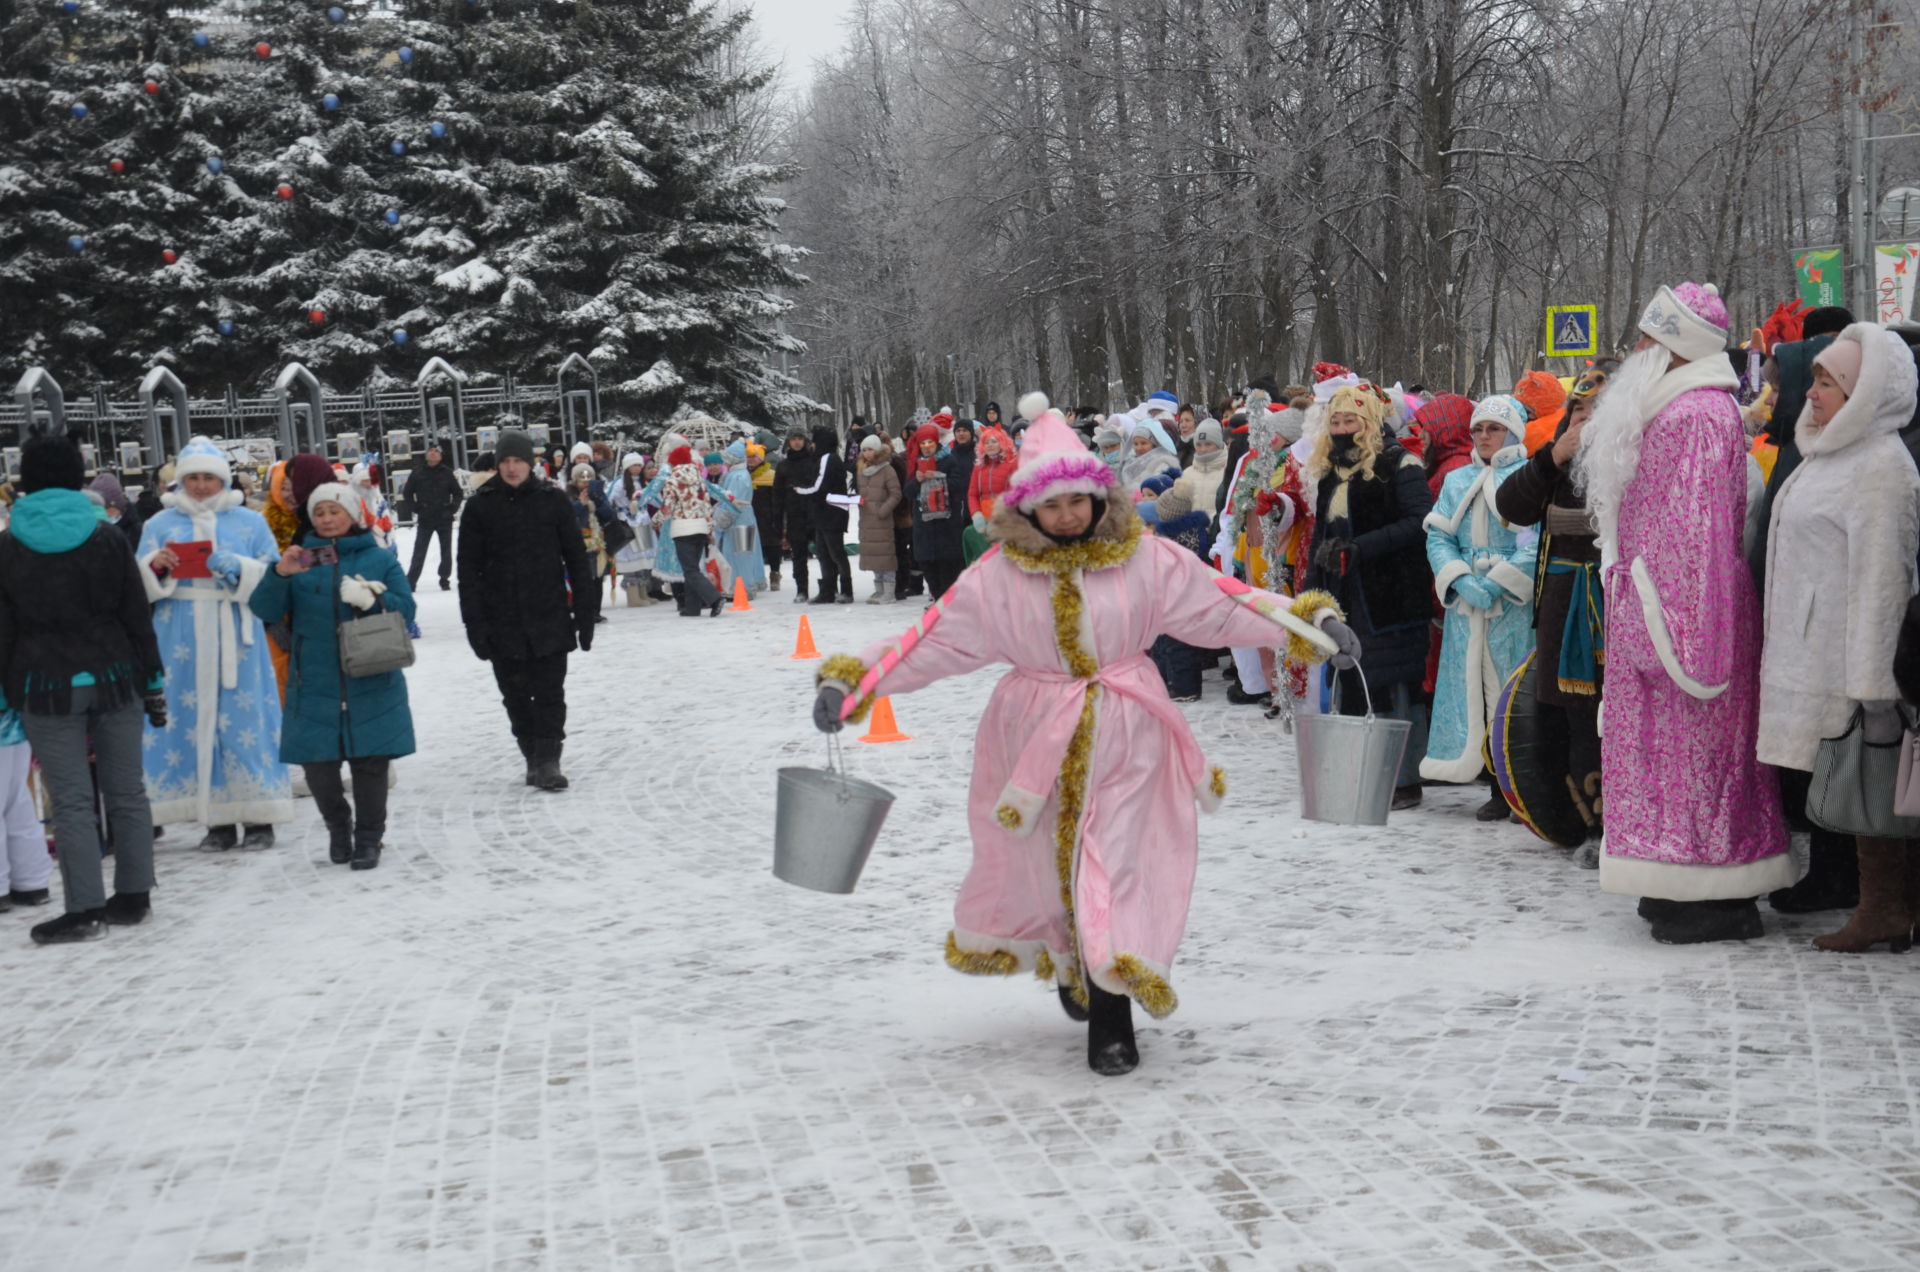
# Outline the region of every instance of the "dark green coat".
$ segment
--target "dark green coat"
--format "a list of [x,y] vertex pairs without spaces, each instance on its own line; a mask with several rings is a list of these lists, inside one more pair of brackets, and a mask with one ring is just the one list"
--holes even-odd
[[416,750],[404,672],[357,678],[342,677],[339,664],[337,623],[359,612],[337,600],[339,580],[343,573],[386,584],[381,604],[412,619],[416,608],[404,570],[394,555],[378,544],[369,532],[359,531],[335,541],[308,534],[302,545],[313,551],[333,543],[339,553],[338,565],[317,565],[302,574],[286,578],[271,568],[250,597],[249,606],[268,625],[282,618],[291,619],[292,643],[279,758],[289,764],[324,763],[356,758],[405,756]]

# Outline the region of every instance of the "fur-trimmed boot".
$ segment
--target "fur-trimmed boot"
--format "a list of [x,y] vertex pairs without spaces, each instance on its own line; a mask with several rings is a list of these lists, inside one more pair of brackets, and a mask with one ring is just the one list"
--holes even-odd
[[1085,984],[1090,998],[1088,1039],[1088,1064],[1093,1071],[1104,1076],[1118,1076],[1134,1071],[1139,1061],[1131,1014],[1131,1000],[1129,996],[1111,994],[1099,987],[1089,976]]
[[1914,919],[1908,903],[1907,883],[1909,850],[1904,840],[1857,837],[1857,850],[1860,902],[1847,924],[1839,931],[1813,939],[1816,948],[1838,952],[1865,952],[1884,940],[1892,953],[1902,953],[1912,946]]

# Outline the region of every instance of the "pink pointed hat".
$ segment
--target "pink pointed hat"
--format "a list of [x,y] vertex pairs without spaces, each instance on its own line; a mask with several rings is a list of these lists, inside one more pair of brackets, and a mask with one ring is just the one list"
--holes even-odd
[[1033,421],[1023,434],[1019,462],[1007,488],[1004,500],[1020,512],[1029,512],[1050,497],[1067,493],[1106,494],[1114,483],[1114,473],[1098,455],[1092,452],[1059,412],[1052,410],[1045,395],[1035,392],[1020,399],[1019,414]]

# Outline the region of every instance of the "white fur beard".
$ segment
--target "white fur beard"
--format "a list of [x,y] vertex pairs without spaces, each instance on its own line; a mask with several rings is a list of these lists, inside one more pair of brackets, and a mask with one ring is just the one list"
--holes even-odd
[[1631,354],[1611,377],[1599,396],[1595,410],[1583,428],[1574,474],[1577,485],[1584,492],[1605,556],[1611,561],[1616,548],[1619,508],[1625,492],[1637,471],[1643,436],[1649,420],[1644,404],[1650,391],[1670,369],[1671,353],[1659,346]]

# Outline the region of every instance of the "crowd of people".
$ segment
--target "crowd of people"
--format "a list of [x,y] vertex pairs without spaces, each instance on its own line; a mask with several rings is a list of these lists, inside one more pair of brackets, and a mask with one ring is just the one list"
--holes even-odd
[[[1197,701],[1208,665],[1228,668],[1227,703],[1262,710],[1282,728],[1312,713],[1385,714],[1410,726],[1392,808],[1417,807],[1427,786],[1487,784],[1480,821],[1519,821],[1597,871],[1603,890],[1636,897],[1655,941],[1681,944],[1760,937],[1760,897],[1784,913],[1853,908],[1847,922],[1814,942],[1825,950],[1908,949],[1920,916],[1920,745],[1911,722],[1920,696],[1920,328],[1855,322],[1845,310],[1778,309],[1751,345],[1729,348],[1727,309],[1711,285],[1663,286],[1638,319],[1638,344],[1563,379],[1539,370],[1480,400],[1371,380],[1342,365],[1317,364],[1308,384],[1258,380],[1211,410],[1158,393],[1124,413],[1057,412],[1038,394],[1008,424],[938,414],[895,437],[857,421],[845,463],[821,435],[792,434],[780,473],[799,600],[832,601],[839,573],[805,596],[807,500],[838,479],[857,483],[862,565],[876,573],[876,602],[911,595],[916,567],[934,599],[901,637],[828,660],[817,681],[815,724],[833,732],[878,698],[1000,661],[1013,665],[980,726],[969,815],[975,858],[957,904],[947,961],[962,971],[1053,979],[1069,1014],[1090,1021],[1089,1064],[1120,1073],[1137,1063],[1127,1002],[1164,1016],[1192,871],[1191,811],[1223,793],[1172,703]],[[1044,872],[1026,835],[1049,826]],[[941,564],[979,560],[956,580]]]

